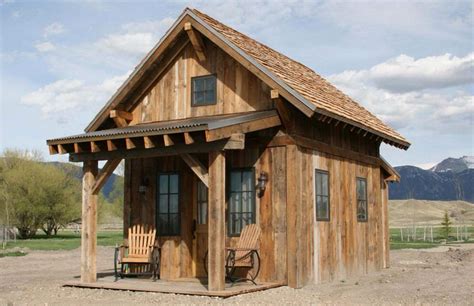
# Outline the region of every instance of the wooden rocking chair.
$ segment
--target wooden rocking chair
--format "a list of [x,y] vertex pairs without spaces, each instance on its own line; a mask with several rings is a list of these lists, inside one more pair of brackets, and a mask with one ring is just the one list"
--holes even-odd
[[[258,276],[260,269],[259,243],[261,234],[261,230],[257,224],[250,224],[245,226],[240,235],[236,248],[226,248],[226,262],[225,266],[226,272],[226,277],[233,283],[239,281],[250,280],[255,286],[256,284],[255,280]],[[235,272],[238,270],[247,270],[247,277],[235,277]],[[204,267],[207,275],[207,260],[208,254],[207,251],[204,260]]]
[[[115,251],[114,266],[116,280],[125,276],[132,275],[143,275],[150,274],[145,270],[147,264],[149,266],[154,280],[159,276],[159,260],[160,262],[159,247],[155,241],[156,233],[155,229],[146,225],[135,225],[128,229],[128,245],[126,244],[116,247]],[[120,265],[120,271],[118,271],[118,265]],[[124,270],[127,265],[128,271]]]

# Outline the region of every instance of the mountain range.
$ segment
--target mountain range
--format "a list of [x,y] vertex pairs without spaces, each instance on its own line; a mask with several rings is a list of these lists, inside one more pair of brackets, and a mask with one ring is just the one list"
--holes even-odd
[[431,168],[426,170],[413,166],[400,166],[395,168],[399,173],[401,177],[400,183],[391,184],[389,188],[389,198],[393,200],[402,199],[436,200],[441,201],[461,200],[474,203],[474,156],[464,156],[460,158],[447,158]]

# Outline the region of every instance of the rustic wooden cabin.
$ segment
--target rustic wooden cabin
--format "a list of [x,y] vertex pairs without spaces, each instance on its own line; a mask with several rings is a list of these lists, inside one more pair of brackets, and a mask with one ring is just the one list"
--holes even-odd
[[[81,281],[90,285],[97,281],[96,261],[97,193],[121,160],[125,160],[124,236],[132,225],[154,225],[160,250],[160,279],[164,281],[188,278],[207,278],[209,292],[225,290],[226,247],[235,245],[243,228],[249,224],[257,224],[261,231],[258,253],[262,261],[257,283],[285,284],[296,289],[307,284],[342,279],[389,267],[389,243],[387,206],[388,182],[400,179],[397,173],[380,155],[379,148],[382,143],[406,150],[411,145],[405,138],[309,68],[194,9],[186,9],[81,134],[47,141],[51,154],[69,154],[70,161],[83,163],[83,181]],[[107,161],[99,172],[98,161]]]

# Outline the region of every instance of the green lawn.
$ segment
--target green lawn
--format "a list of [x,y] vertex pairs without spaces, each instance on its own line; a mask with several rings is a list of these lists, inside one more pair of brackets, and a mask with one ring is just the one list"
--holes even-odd
[[27,255],[27,253],[26,252],[18,251],[13,251],[1,252],[0,250],[0,258],[7,257],[18,257]]
[[[404,241],[401,240],[401,234],[399,228],[390,228],[390,250],[405,249],[409,248],[414,249],[420,249],[436,247],[441,245],[445,240],[442,233],[441,227],[433,227],[433,242],[429,242],[430,234],[430,230],[428,227],[426,231],[426,236],[427,240],[423,242],[422,238],[424,237],[424,227],[417,227],[416,234],[417,239],[415,242],[411,237],[411,241],[407,241],[407,237],[408,229],[403,229]],[[456,241],[456,228],[453,227],[447,244],[454,243],[473,243],[472,236],[473,238],[474,227],[468,227],[469,239],[468,241],[461,241],[463,242]]]
[[[31,250],[71,250],[79,247],[81,243],[80,233],[78,234],[71,231],[61,231],[55,236],[49,237],[39,232],[33,239],[19,240],[15,242],[9,242],[7,245],[7,249],[18,247],[23,248],[27,248]],[[100,231],[97,238],[98,242],[98,245],[107,246],[114,246],[117,244],[121,244],[123,240],[122,231]]]

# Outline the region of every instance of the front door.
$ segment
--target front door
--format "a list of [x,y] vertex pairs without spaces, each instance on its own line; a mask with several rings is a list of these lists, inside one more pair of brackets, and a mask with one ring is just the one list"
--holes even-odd
[[204,258],[208,248],[208,226],[207,222],[208,196],[208,189],[202,181],[198,179],[196,186],[196,195],[194,203],[194,210],[193,214],[194,218],[193,249],[194,272],[196,277],[207,277],[204,269]]

